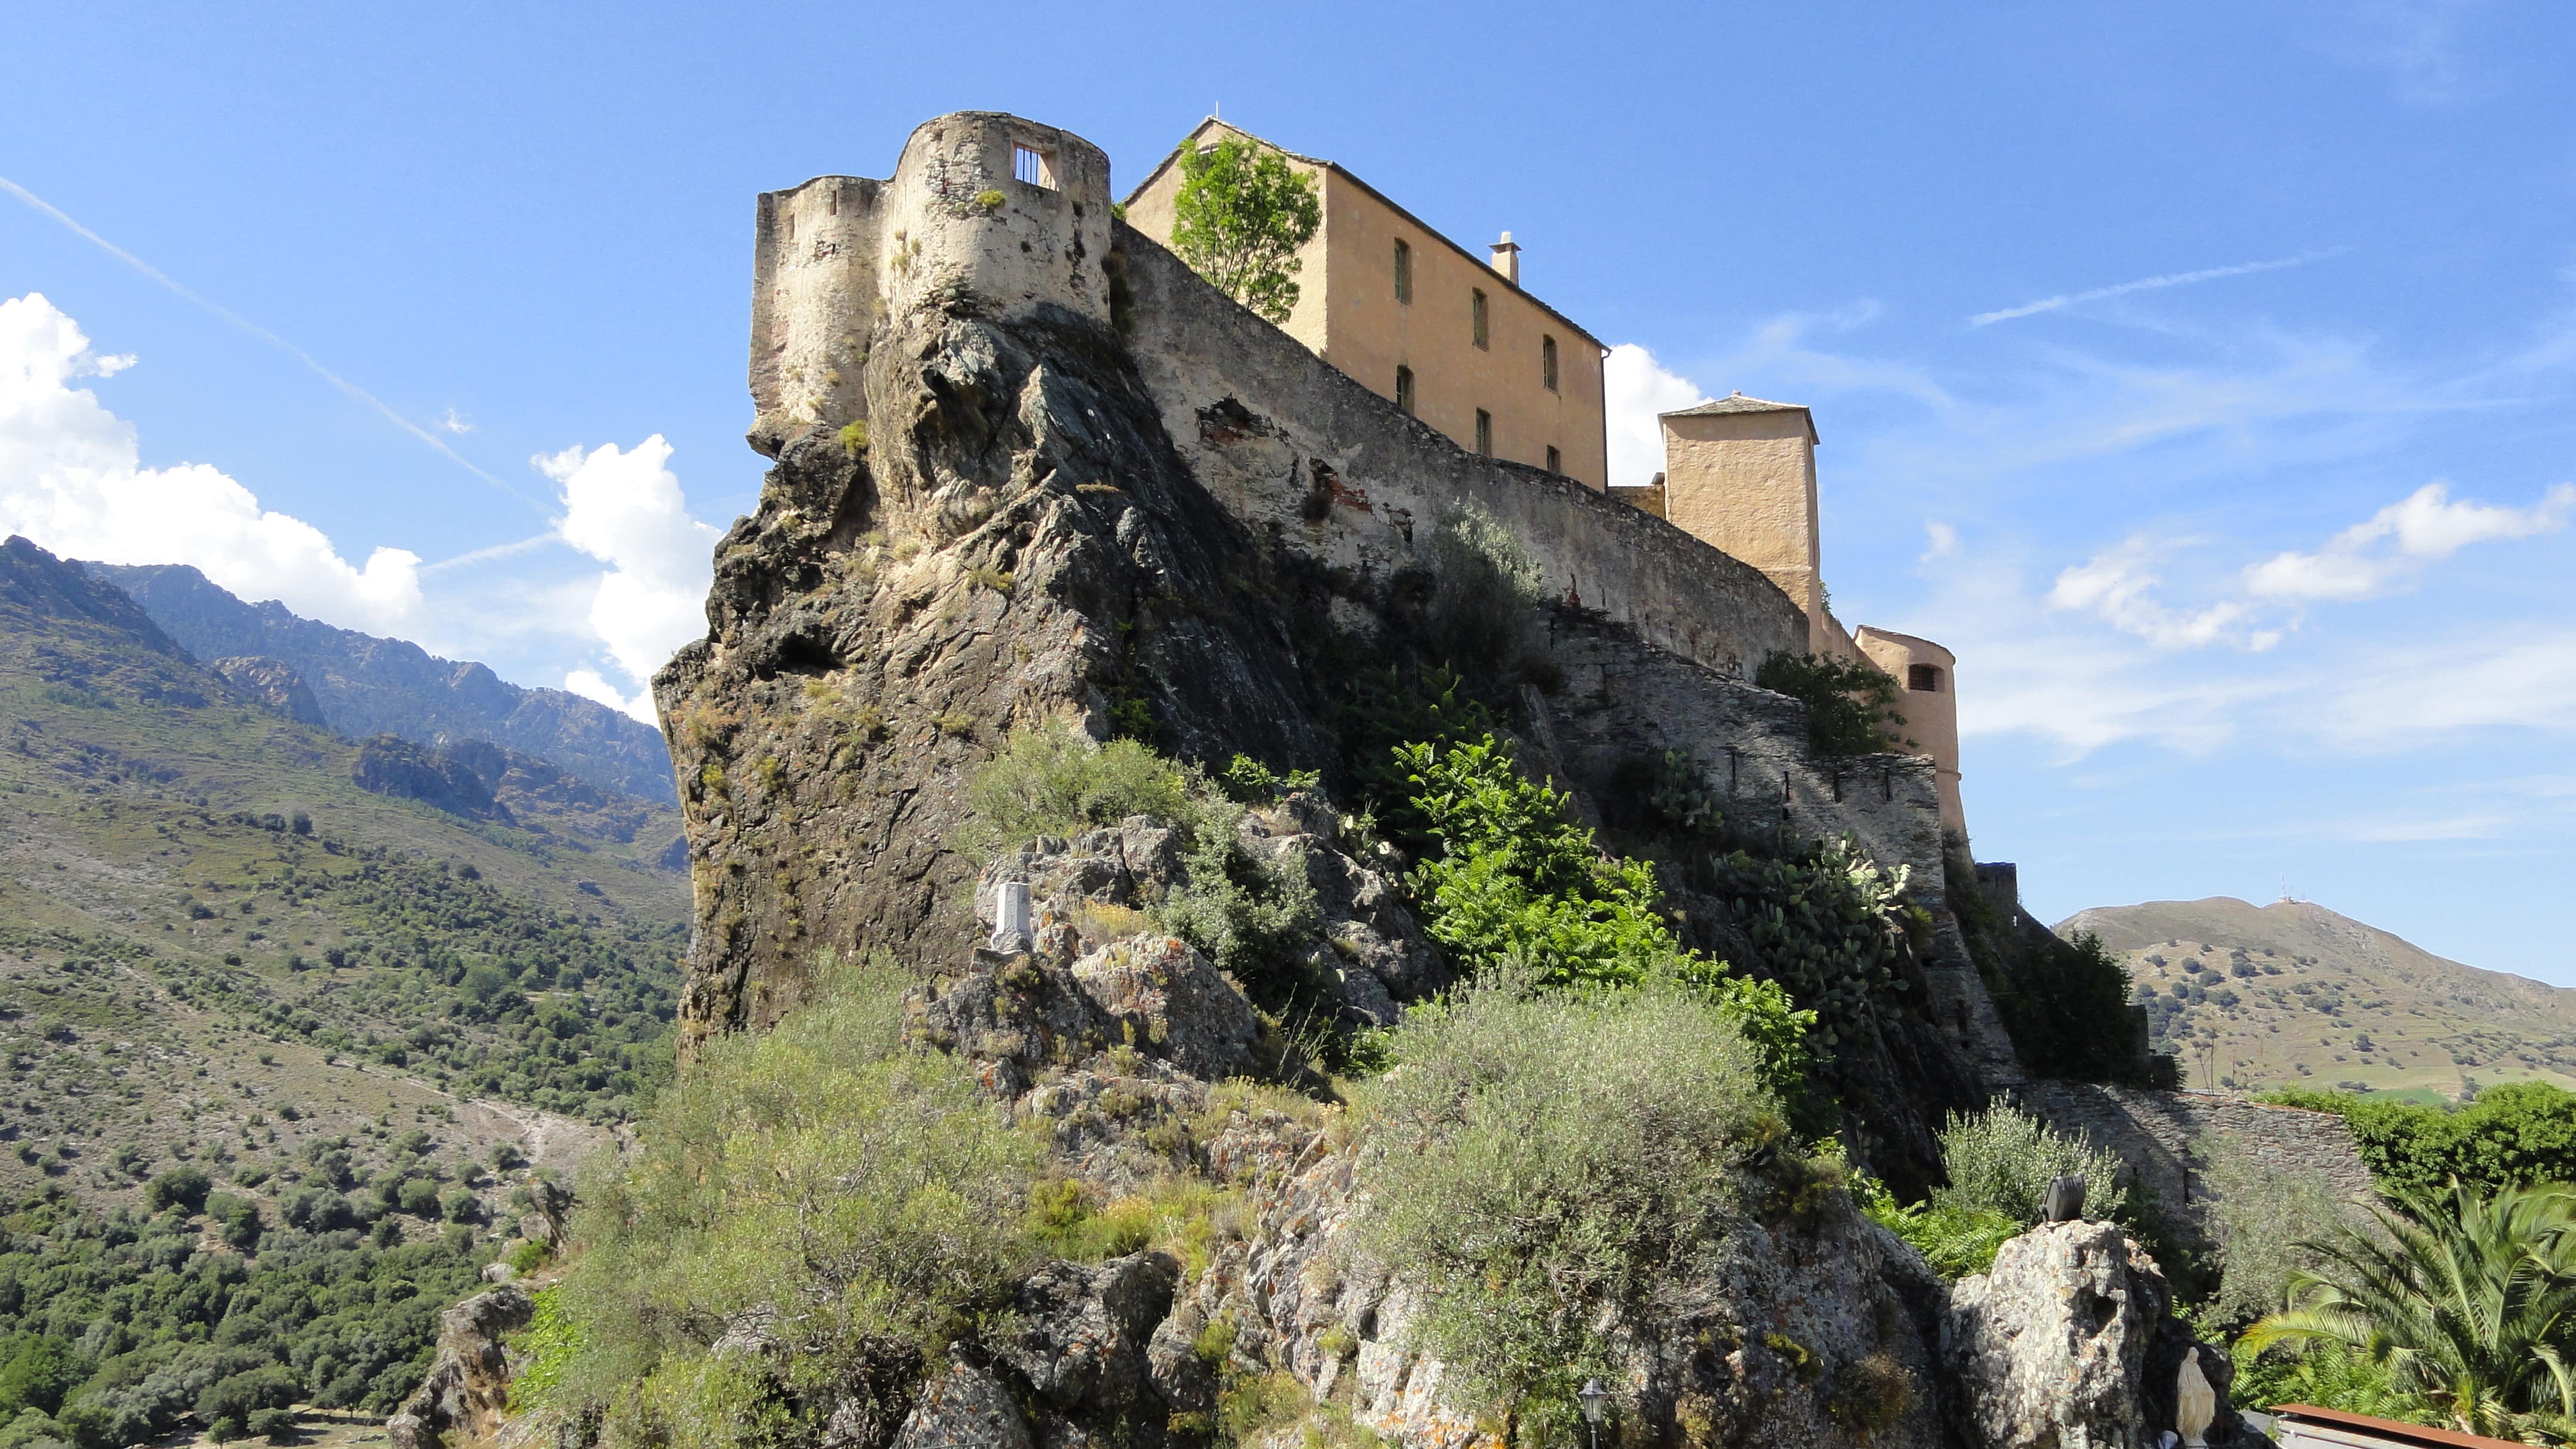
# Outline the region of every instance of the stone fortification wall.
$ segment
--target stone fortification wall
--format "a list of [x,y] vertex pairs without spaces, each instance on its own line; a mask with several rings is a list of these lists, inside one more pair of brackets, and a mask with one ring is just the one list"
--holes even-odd
[[1805,649],[1808,624],[1793,602],[1758,571],[1659,519],[1560,476],[1471,454],[1320,359],[1282,331],[1223,296],[1155,241],[1121,223],[1115,235],[1131,298],[1118,319],[1169,432],[1200,482],[1248,522],[1330,565],[1381,581],[1416,562],[1438,523],[1473,502],[1518,536],[1536,558],[1551,594],[1633,628],[1646,643],[1715,669],[1748,674],[1771,651]]
[[2223,1139],[2242,1147],[2270,1177],[2308,1176],[2323,1182],[2336,1197],[2360,1203],[2373,1197],[2372,1181],[2342,1118],[2331,1113],[2261,1103],[2215,1092],[2146,1090],[2054,1080],[2033,1080],[2018,1089],[2023,1107],[2066,1132],[2080,1130],[2117,1154],[2168,1207],[2177,1208],[2194,1228],[2205,1232],[2208,1199],[2201,1173],[2208,1144]]
[[883,182],[862,178],[827,175],[788,190],[762,194],[757,201],[749,382],[758,417],[751,434],[756,448],[771,456],[797,428],[828,418],[841,423],[865,417],[863,371],[878,292]]
[[1001,113],[961,112],[928,121],[908,139],[891,180],[827,176],[757,199],[750,379],[756,414],[749,441],[771,458],[803,428],[867,420],[863,373],[873,334],[887,317],[924,304],[968,296],[1006,318],[1053,305],[1098,322],[1108,318],[1109,167],[1106,155],[1079,136]]

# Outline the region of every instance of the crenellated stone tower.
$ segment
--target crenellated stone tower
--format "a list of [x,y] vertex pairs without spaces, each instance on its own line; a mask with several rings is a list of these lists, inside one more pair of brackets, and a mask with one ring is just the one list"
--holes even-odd
[[862,373],[873,333],[882,319],[944,294],[974,296],[1004,321],[1048,305],[1100,322],[1108,319],[1110,224],[1109,161],[1099,148],[1069,132],[1002,113],[961,111],[930,120],[911,133],[890,180],[828,175],[757,199],[750,377],[756,415],[748,440],[773,458],[791,437],[817,423],[836,427],[868,420]]

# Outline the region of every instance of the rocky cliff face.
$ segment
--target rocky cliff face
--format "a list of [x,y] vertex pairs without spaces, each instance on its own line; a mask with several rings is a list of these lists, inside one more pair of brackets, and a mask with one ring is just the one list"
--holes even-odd
[[586,840],[630,844],[639,838],[660,839],[676,828],[670,811],[641,798],[602,788],[549,762],[474,739],[431,747],[388,734],[364,740],[352,765],[352,782],[375,793],[412,799],[461,817],[510,824],[543,835],[562,834]]
[[281,661],[253,656],[238,656],[216,660],[209,666],[212,672],[275,712],[298,723],[319,727],[328,727],[315,695],[298,673]]

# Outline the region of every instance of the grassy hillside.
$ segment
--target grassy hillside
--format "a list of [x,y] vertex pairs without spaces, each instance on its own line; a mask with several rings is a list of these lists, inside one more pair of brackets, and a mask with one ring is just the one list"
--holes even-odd
[[2058,925],[2060,934],[2091,930],[2125,964],[2150,1012],[2157,1050],[2177,1053],[2187,1083],[2253,1090],[2284,1085],[2362,1088],[2430,1100],[2458,1097],[2467,1085],[2536,1080],[2576,1087],[2576,992],[2447,960],[2389,934],[2310,903],[2285,901],[2261,907],[2225,897],[2086,910]]
[[[0,1192],[12,1200],[51,1182],[100,1207],[135,1201],[147,1176],[189,1162],[262,1202],[302,1182],[363,1180],[389,1167],[459,1185],[506,1140],[531,1157],[567,1159],[626,1114],[662,1071],[685,923],[685,882],[652,863],[658,831],[623,845],[463,819],[358,789],[349,778],[359,746],[257,707],[181,652],[121,595],[16,539],[0,555]],[[496,1210],[508,1184],[484,1174]]]

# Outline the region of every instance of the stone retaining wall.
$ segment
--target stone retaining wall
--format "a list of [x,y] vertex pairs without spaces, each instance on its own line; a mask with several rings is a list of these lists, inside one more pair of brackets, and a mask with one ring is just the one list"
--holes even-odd
[[2064,1131],[2082,1131],[2117,1154],[2168,1207],[2178,1208],[2195,1228],[2205,1230],[2205,1194],[2201,1174],[2208,1140],[2229,1139],[2249,1151],[2256,1163],[2274,1176],[2308,1175],[2323,1182],[2334,1196],[2356,1202],[2370,1201],[2375,1191],[2343,1118],[2331,1113],[2260,1103],[2231,1095],[2197,1091],[2152,1091],[2057,1080],[2033,1080],[2019,1090],[2023,1107]]

